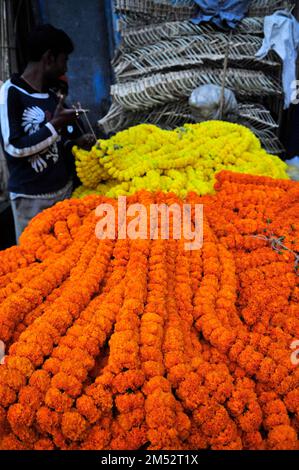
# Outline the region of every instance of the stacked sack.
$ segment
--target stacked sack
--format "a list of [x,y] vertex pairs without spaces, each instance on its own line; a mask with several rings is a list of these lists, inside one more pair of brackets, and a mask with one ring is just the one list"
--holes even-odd
[[[112,105],[107,115],[99,121],[100,128],[109,135],[134,125],[142,123],[156,124],[164,128],[171,129],[196,120],[188,103],[188,99],[194,89],[202,85],[214,84],[221,87],[224,82],[226,87],[234,92],[240,105],[238,121],[252,129],[261,140],[268,153],[279,154],[283,152],[283,147],[277,136],[278,124],[274,119],[282,108],[281,68],[279,60],[275,54],[271,53],[264,59],[254,57],[262,45],[264,17],[280,9],[291,8],[292,2],[285,0],[252,0],[248,14],[237,26],[232,35],[212,25],[212,21],[208,23],[194,24],[191,20],[198,12],[196,2],[188,0],[159,0],[142,2],[134,0],[114,0],[115,12],[118,17],[118,30],[121,36],[121,41],[111,65],[114,71],[115,81],[111,88]],[[210,15],[211,10],[206,4],[202,14]],[[228,68],[224,76],[226,56],[228,61]]]

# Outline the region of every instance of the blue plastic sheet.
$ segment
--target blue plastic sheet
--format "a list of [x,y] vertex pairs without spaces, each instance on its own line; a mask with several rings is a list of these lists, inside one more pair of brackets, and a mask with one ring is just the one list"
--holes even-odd
[[235,28],[239,22],[243,19],[246,14],[251,1],[252,0],[194,0],[199,6],[200,10],[196,18],[193,18],[191,21],[195,24],[199,24],[203,22],[211,22],[222,28]]

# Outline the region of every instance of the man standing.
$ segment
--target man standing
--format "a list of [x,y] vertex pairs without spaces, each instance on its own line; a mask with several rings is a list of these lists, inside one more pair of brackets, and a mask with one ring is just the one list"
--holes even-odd
[[[15,75],[2,86],[0,92],[0,125],[3,148],[7,161],[9,173],[8,189],[12,206],[17,240],[30,220],[41,211],[70,196],[72,192],[72,179],[67,162],[66,153],[71,150],[65,136],[67,126],[74,124],[79,115],[78,111],[64,108],[62,99],[58,99],[56,94],[51,91],[51,86],[58,78],[66,73],[68,57],[73,51],[73,43],[66,33],[49,25],[44,25],[31,32],[28,39],[28,53],[29,61],[22,75]],[[72,145],[79,143],[74,141]]]

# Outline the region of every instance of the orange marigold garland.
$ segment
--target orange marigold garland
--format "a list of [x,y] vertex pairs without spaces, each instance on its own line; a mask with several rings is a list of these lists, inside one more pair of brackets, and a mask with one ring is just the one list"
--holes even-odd
[[[187,203],[204,205],[204,243],[202,249],[192,252],[184,251],[184,240],[98,240],[95,235],[96,217],[94,211],[99,204],[109,202],[116,208],[116,201],[97,196],[89,196],[81,200],[64,201],[36,217],[22,235],[21,245],[0,253],[0,340],[7,344],[5,364],[0,366],[0,449],[26,450],[83,449],[298,449],[299,411],[299,368],[291,359],[293,341],[299,340],[299,293],[297,260],[299,223],[299,189],[296,183],[223,171],[217,176],[215,196],[188,195]],[[182,206],[183,202],[175,195],[142,191],[128,198],[127,204],[144,204],[148,210],[151,203]]]

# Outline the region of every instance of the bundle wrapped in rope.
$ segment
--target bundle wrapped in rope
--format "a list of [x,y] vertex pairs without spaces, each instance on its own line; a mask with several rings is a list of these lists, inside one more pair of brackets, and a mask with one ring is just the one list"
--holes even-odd
[[138,0],[115,0],[114,4],[116,12],[120,14],[130,15],[134,20],[134,17],[145,22],[149,20],[153,22],[180,20],[187,20],[191,18],[196,14],[197,6],[193,0],[177,0],[174,2],[170,0],[146,0],[141,2]]
[[286,9],[291,10],[294,4],[291,0],[253,0],[250,5],[248,13],[248,16],[257,17],[262,17],[273,14],[276,11]]
[[98,124],[103,131],[108,135],[113,134],[138,124],[150,124],[157,125],[162,128],[170,130],[182,126],[187,123],[193,123],[194,121],[187,98],[185,99],[152,108],[152,109],[146,112],[139,111],[131,112],[122,108],[119,104],[113,103],[106,116],[99,120]]
[[239,122],[243,125],[250,128],[260,140],[264,149],[270,154],[279,155],[285,153],[285,148],[277,136],[277,131],[279,127],[271,115],[270,111],[265,108],[264,106],[255,104],[241,104],[239,107],[239,115],[240,117]]
[[[125,109],[130,110],[149,109],[167,102],[176,101],[184,97],[189,97],[193,90],[199,86],[209,83],[222,86],[223,77],[220,69],[210,68],[199,69],[193,68],[194,69],[165,73],[160,73],[133,81],[121,84],[116,84],[111,87],[111,93],[114,101],[119,104]],[[238,96],[277,96],[282,95],[280,81],[260,71],[256,71],[237,69],[229,69],[226,74],[225,81],[225,87],[233,89]]]
[[[198,36],[202,34],[215,33],[215,28],[208,23],[196,25],[188,21],[175,21],[158,24],[148,25],[137,28],[128,29],[122,32],[120,49],[127,51],[157,43],[163,40],[170,40],[172,39],[193,36]],[[263,18],[244,18],[239,24],[236,30],[236,34],[243,34],[248,35],[263,36]]]
[[[80,200],[64,201],[38,215],[24,232],[19,246],[0,253],[0,340],[6,344],[6,356],[0,368],[0,449],[5,450],[201,450],[298,450],[299,392],[299,373],[294,346],[299,335],[298,298],[299,288],[293,253],[299,251],[299,189],[296,183],[221,171],[217,178],[217,195],[201,197],[191,193],[185,201],[191,205],[204,204],[204,242],[201,249],[186,252],[184,239],[174,240],[171,222],[169,239],[98,239],[96,235],[97,217],[94,210],[102,203],[111,205],[118,214],[116,201],[94,195]],[[148,216],[152,204],[176,205],[182,210],[183,201],[172,194],[143,192],[126,200],[129,209],[141,204]],[[279,252],[271,245],[272,233],[290,250]],[[196,224],[195,211],[191,211],[192,225]]]
[[[120,15],[120,26],[122,33],[129,29],[135,29],[139,27],[148,26],[158,23],[173,21],[180,21],[189,20],[195,16],[198,11],[197,5],[191,0],[179,0],[174,3],[169,0],[163,0],[159,1],[147,0],[141,2],[137,0],[115,0],[114,4],[116,12]],[[239,27],[243,28],[242,23],[250,25],[252,19],[263,19],[266,15],[270,15],[279,10],[287,9],[291,10],[295,4],[290,0],[253,0],[250,4],[246,18],[241,21]],[[245,33],[250,31],[245,29]]]
[[[227,35],[220,32],[214,32],[212,33],[204,33],[197,35],[173,38],[169,40],[165,40],[146,46],[137,48],[132,51],[121,54],[112,63],[116,75],[117,81],[129,81],[133,80],[137,77],[148,75],[156,71],[162,72],[173,68],[180,69],[209,63],[212,65],[217,64],[221,66],[225,58],[228,45]],[[279,63],[275,57],[259,60],[255,56],[262,44],[262,38],[251,35],[240,35],[234,34],[230,40],[229,44],[228,57],[229,65],[248,67],[247,68],[264,66],[273,67],[278,67]]]
[[[261,62],[254,56],[262,44],[264,16],[285,7],[291,7],[291,2],[282,0],[254,0],[250,6],[249,15],[242,20],[230,36],[216,29],[213,25],[204,23],[196,25],[189,21],[196,9],[195,2],[183,1],[173,2],[169,0],[138,2],[134,0],[115,1],[116,9],[120,16],[120,27],[122,38],[119,51],[113,63],[117,83],[111,87],[112,106],[108,114],[98,123],[107,133],[116,132],[133,125],[143,123],[156,124],[168,129],[193,121],[192,114],[184,103],[196,87],[210,84],[228,88],[234,92],[239,102],[243,103],[254,102],[265,105],[265,97],[274,115],[279,115],[279,108],[282,101],[281,71],[277,56],[271,54]],[[280,154],[285,151],[277,135],[277,131],[273,125],[265,126],[270,115],[267,109],[263,114],[262,123],[251,114],[252,106],[248,114],[237,121],[251,128],[261,140],[265,149],[271,154]]]

